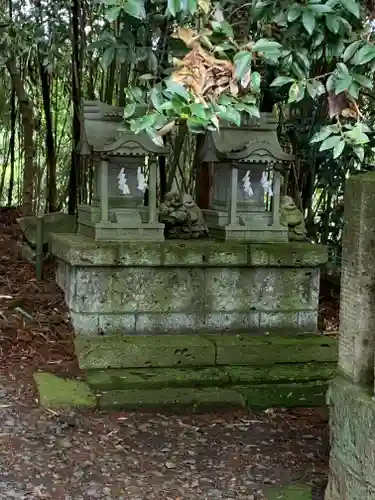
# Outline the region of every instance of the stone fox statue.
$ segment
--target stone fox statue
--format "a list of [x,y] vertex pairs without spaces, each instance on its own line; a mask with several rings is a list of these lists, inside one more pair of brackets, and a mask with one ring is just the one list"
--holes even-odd
[[293,199],[289,196],[283,196],[281,200],[280,207],[280,224],[288,227],[288,237],[290,241],[306,241],[307,237],[304,219],[302,212],[298,209]]

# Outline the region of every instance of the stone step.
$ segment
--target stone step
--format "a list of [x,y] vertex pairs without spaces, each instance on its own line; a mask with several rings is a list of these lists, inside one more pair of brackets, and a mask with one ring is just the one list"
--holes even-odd
[[255,386],[211,387],[191,388],[187,387],[183,388],[172,387],[148,389],[130,389],[107,391],[100,391],[96,393],[97,405],[100,409],[113,410],[125,410],[129,411],[143,409],[166,409],[174,411],[182,409],[189,409],[189,411],[205,411],[210,409],[232,407],[238,408],[247,407],[258,410],[263,410],[268,408],[285,407],[293,408],[302,407],[325,406],[325,395],[328,385],[325,381],[301,384],[267,384]]
[[233,366],[254,365],[263,365],[279,363],[308,363],[313,361],[326,362],[336,362],[337,356],[337,341],[326,336],[309,334],[303,335],[283,335],[270,333],[261,335],[186,335],[126,336],[122,335],[112,336],[77,336],[75,340],[75,349],[79,364],[81,369],[105,369],[158,367],[215,366],[229,365]]
[[219,387],[231,385],[248,385],[274,383],[325,381],[331,379],[336,373],[336,363],[324,363],[312,362],[310,363],[292,363],[258,366],[232,366],[169,368],[149,368],[94,370],[90,370],[86,372],[85,380],[94,391],[132,389],[154,389],[169,387]]
[[[291,383],[274,383],[251,385],[239,385],[188,387],[148,386],[143,382],[143,388],[126,388],[114,390],[104,390],[88,384],[84,380],[64,379],[51,374],[39,372],[35,374],[35,379],[39,393],[40,403],[46,408],[85,407],[116,410],[157,409],[198,411],[228,407],[242,408],[247,406],[252,409],[260,410],[273,407],[303,407],[324,406],[327,387],[327,381],[322,381]],[[139,383],[139,379],[133,379],[133,383]],[[160,376],[157,384],[161,383],[162,378]]]
[[290,485],[292,486],[280,487],[268,487],[263,490],[263,492],[267,500],[312,500],[312,488],[308,486],[298,485]]

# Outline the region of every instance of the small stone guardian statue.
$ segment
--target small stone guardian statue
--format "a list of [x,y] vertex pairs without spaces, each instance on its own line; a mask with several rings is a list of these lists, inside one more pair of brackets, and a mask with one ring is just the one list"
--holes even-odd
[[293,199],[289,196],[283,196],[280,203],[280,224],[284,226],[288,227],[288,235],[289,241],[307,241],[306,230],[304,219],[302,212],[298,209]]
[[159,221],[165,224],[166,232],[166,237],[187,239],[192,238],[197,238],[208,235],[202,211],[196,204],[191,195],[186,194],[182,196],[176,192],[170,192],[165,195],[165,201],[159,205]]

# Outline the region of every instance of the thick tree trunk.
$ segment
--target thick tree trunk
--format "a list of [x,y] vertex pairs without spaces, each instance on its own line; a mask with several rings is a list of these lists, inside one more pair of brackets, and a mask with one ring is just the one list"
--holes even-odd
[[23,213],[27,215],[32,214],[33,210],[33,197],[34,175],[34,150],[33,133],[34,129],[33,116],[33,108],[31,100],[25,90],[22,79],[17,67],[16,61],[12,56],[5,62],[10,75],[15,92],[19,102],[20,112],[22,118],[23,132],[24,158],[23,185],[23,203],[22,205]]

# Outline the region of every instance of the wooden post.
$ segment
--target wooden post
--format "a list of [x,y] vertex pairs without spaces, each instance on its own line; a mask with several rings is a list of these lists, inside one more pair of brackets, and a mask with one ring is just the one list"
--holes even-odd
[[148,202],[149,208],[149,223],[153,223],[157,221],[157,167],[156,162],[152,161],[150,165],[149,176],[149,198]]
[[101,222],[109,222],[108,201],[108,162],[102,159],[100,166],[100,218]]
[[237,223],[237,200],[238,178],[238,170],[236,165],[232,163],[231,168],[230,193],[230,202],[229,221],[229,225],[233,225]]
[[44,219],[43,215],[38,215],[36,221],[36,278],[39,282],[43,277],[43,260],[44,254],[43,255],[44,232]]

